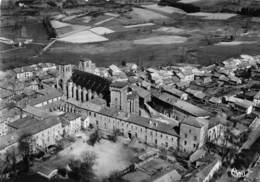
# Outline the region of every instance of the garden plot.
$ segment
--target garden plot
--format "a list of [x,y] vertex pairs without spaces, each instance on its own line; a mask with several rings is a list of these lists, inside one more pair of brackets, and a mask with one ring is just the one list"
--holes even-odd
[[138,8],[132,8],[134,9],[130,12],[130,16],[134,19],[135,17],[135,19],[139,19],[141,21],[147,21],[159,19],[167,19],[168,17],[152,11],[146,9]]
[[258,42],[255,41],[234,41],[230,42],[220,42],[214,45],[221,46],[233,46],[245,44],[253,44]]
[[237,15],[238,14],[228,13],[210,13],[202,12],[198,12],[196,13],[190,13],[187,15],[193,16],[197,16],[203,18],[201,19],[214,20],[226,20],[231,18]]
[[153,5],[144,5],[142,6],[148,9],[158,11],[164,13],[172,14],[173,13],[186,14],[186,12],[178,8],[167,6],[160,6],[156,4],[151,4]]
[[109,33],[114,33],[114,31],[108,28],[104,27],[95,27],[89,30],[96,34],[100,35],[111,34]]
[[92,19],[91,16],[84,16],[86,17],[82,17],[82,21],[85,23],[89,23]]
[[134,44],[149,45],[156,45],[165,44],[169,44],[184,43],[187,39],[186,37],[178,36],[156,36],[152,37],[143,39],[136,40],[135,39]]
[[66,23],[55,20],[51,20],[50,22],[51,26],[55,29],[66,27],[72,25],[67,23]]
[[86,30],[84,31],[78,32],[64,37],[57,39],[60,41],[74,43],[89,43],[100,42],[107,41],[108,39],[102,36],[96,34],[90,31]]
[[174,27],[161,27],[153,31],[157,32],[170,33],[174,33],[172,34],[177,33],[183,33],[187,32],[183,29],[178,28]]
[[132,25],[124,26],[124,28],[136,28],[140,27],[151,26],[156,25],[153,23],[142,23],[144,24],[140,24]]
[[182,0],[178,2],[188,4],[191,3],[196,3],[201,1],[203,0]]

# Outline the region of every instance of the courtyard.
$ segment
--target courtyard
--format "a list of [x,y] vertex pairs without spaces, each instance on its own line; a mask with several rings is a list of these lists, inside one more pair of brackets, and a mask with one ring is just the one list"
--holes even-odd
[[[127,146],[130,141],[129,139],[122,137],[118,137],[118,139],[115,143],[109,140],[102,139],[93,146],[88,144],[89,133],[86,134],[82,132],[75,137],[77,141],[72,142],[54,156],[44,162],[36,163],[34,167],[34,171],[41,171],[46,174],[50,174],[57,169],[66,167],[68,163],[72,160],[80,160],[86,152],[94,153],[96,157],[94,168],[95,173],[97,177],[101,179],[109,176],[112,172],[120,171],[126,168],[137,160],[137,156],[141,154],[135,150],[133,145],[131,142],[131,146]],[[139,148],[143,148],[143,152],[145,149],[144,145],[139,144],[135,146]]]

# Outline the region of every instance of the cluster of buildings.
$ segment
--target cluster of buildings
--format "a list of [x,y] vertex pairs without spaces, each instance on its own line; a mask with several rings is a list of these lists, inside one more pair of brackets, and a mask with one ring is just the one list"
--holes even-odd
[[[2,105],[0,126],[0,153],[4,154],[9,150],[13,150],[17,147],[20,137],[30,134],[32,143],[32,151],[36,152],[39,149],[46,149],[49,145],[54,145],[66,135],[73,136],[83,128],[96,128],[104,134],[108,134],[117,130],[123,135],[131,140],[138,140],[154,147],[167,149],[186,156],[190,156],[203,148],[209,142],[217,146],[239,149],[247,137],[252,128],[259,124],[260,99],[260,57],[243,55],[239,58],[227,60],[222,63],[203,67],[188,65],[170,66],[140,70],[135,63],[127,63],[121,66],[112,65],[107,68],[98,67],[88,59],[79,61],[79,65],[68,65],[40,64],[19,68],[9,71],[1,89],[8,93],[1,97]],[[210,161],[206,171],[208,175],[196,176],[191,180],[204,181],[209,181],[215,171],[221,167],[221,161],[217,156],[215,161]],[[25,83],[35,85],[29,88],[24,87]],[[21,83],[23,87],[17,88],[17,83]],[[12,116],[6,116],[12,112]]]

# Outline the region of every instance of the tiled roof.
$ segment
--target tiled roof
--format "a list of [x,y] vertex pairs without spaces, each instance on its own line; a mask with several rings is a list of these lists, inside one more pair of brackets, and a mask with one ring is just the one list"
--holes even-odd
[[163,123],[154,119],[150,118],[147,118],[139,116],[130,116],[128,120],[130,122],[147,128],[158,131],[164,133],[174,136],[178,137],[178,135],[173,128],[173,126],[169,124]]
[[110,86],[112,87],[119,88],[123,88],[127,86],[127,82],[119,81],[115,81],[117,82],[113,82]]
[[42,90],[38,90],[37,93],[38,91],[38,96],[35,98],[30,99],[29,102],[30,105],[33,106],[37,104],[42,103],[51,99],[61,97],[63,95],[60,91],[56,89],[51,87],[48,87]]
[[182,124],[184,124],[192,126],[199,128],[204,127],[202,126],[206,126],[204,125],[209,123],[209,121],[207,120],[202,118],[198,118],[190,116],[186,118],[182,121]]
[[77,70],[75,70],[72,75],[72,80],[75,84],[85,88],[88,89],[92,89],[90,90],[95,91],[98,93],[102,93],[105,99],[105,100],[109,101],[110,95],[109,89],[111,82],[108,80],[102,77],[90,73]]
[[14,132],[4,136],[0,137],[0,150],[5,148],[6,147],[7,147],[18,142],[19,138],[25,134],[33,135],[40,132],[41,131],[51,127],[60,123],[60,122],[57,118],[53,117],[54,118],[49,118],[45,120],[38,120],[38,122],[32,125],[30,125],[24,128],[22,128]]
[[8,126],[13,128],[18,129],[24,128],[34,124],[37,122],[38,122],[38,120],[34,118],[30,117],[24,117],[26,118],[19,119],[13,122],[7,124]]
[[177,100],[177,102],[173,104],[175,105],[173,106],[180,108],[180,109],[185,111],[185,112],[189,113],[194,116],[197,117],[206,117],[210,115],[211,114],[207,111],[197,106],[181,100]]
[[151,93],[147,90],[141,87],[135,86],[131,86],[137,93],[140,97],[144,98],[150,95]]

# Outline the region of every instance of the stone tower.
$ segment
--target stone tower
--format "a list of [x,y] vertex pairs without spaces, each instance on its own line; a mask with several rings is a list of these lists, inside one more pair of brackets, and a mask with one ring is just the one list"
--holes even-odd
[[57,88],[62,90],[63,91],[66,96],[68,94],[66,94],[67,92],[67,86],[68,82],[70,79],[72,75],[72,71],[73,65],[69,64],[70,65],[59,65],[58,68],[57,86]]
[[110,85],[110,107],[116,108],[120,110],[128,112],[127,111],[127,98],[128,86],[126,82],[115,82]]

